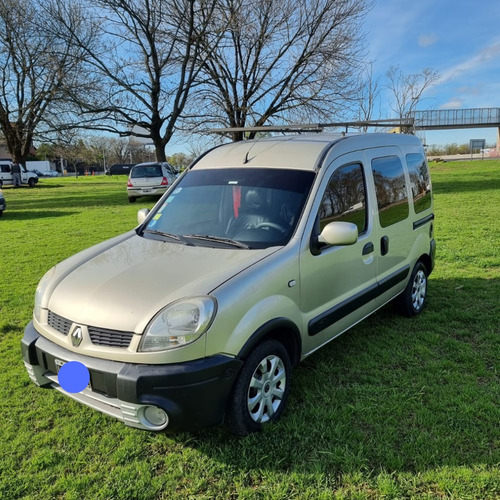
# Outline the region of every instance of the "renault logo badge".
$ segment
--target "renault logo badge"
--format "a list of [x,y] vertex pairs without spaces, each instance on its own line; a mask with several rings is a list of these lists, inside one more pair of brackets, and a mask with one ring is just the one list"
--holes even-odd
[[78,347],[81,343],[83,339],[83,332],[82,328],[79,326],[74,329],[74,330],[71,335],[71,340],[72,344],[74,347]]

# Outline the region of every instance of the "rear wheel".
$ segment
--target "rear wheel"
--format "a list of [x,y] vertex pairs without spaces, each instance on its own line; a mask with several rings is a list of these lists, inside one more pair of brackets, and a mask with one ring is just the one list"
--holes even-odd
[[132,203],[136,202],[137,198],[135,197],[129,197],[129,202]]
[[418,262],[415,266],[407,286],[400,296],[397,297],[396,304],[401,313],[409,317],[419,314],[425,305],[427,292],[427,279],[428,273],[426,267],[422,262]]
[[263,424],[277,420],[283,411],[290,389],[291,364],[288,352],[282,344],[275,340],[268,340],[257,346],[245,362],[233,389],[228,406],[227,417],[227,425],[230,431],[241,436],[261,430]]

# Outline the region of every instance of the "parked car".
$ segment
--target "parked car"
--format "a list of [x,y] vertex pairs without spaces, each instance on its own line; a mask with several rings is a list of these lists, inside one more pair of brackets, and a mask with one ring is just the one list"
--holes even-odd
[[129,164],[114,164],[106,171],[106,175],[129,175],[131,168],[136,165],[133,163],[127,163]]
[[[33,319],[26,327],[22,344],[24,363],[34,384],[53,388],[97,410],[121,420],[127,425],[152,431],[190,429],[226,422],[231,431],[244,436],[281,417],[291,388],[292,367],[392,300],[406,317],[421,313],[427,298],[427,279],[434,267],[433,204],[429,173],[423,147],[416,136],[393,134],[371,134],[341,137],[320,134],[273,138],[223,145],[201,156],[169,189],[152,210],[140,209],[138,228],[84,251],[55,266],[41,279],[36,292]],[[83,367],[82,387],[71,391],[64,388],[66,375],[58,371],[72,363]]]
[[55,170],[49,170],[42,172],[42,176],[45,177],[58,177],[59,175],[59,173]]
[[[0,189],[4,185],[8,185],[13,184],[13,179],[11,170],[12,164],[10,161],[2,161],[0,164]],[[34,172],[27,171],[25,167],[21,165],[21,183],[26,184],[30,187],[34,187],[38,182],[38,177]]]
[[0,188],[0,217],[2,216],[3,212],[6,208],[6,205],[5,198],[4,198],[2,190]]
[[32,172],[38,176],[39,177],[43,177],[43,173],[39,170],[37,169],[31,169],[30,172]]
[[144,163],[138,164],[131,168],[127,185],[128,198],[131,203],[136,201],[139,197],[147,195],[160,195],[164,193],[177,177],[178,173],[169,163],[153,162],[151,163]]

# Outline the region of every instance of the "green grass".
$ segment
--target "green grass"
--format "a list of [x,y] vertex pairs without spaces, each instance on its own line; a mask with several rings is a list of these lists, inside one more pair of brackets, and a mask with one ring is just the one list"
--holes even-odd
[[295,370],[290,401],[281,421],[259,434],[237,439],[220,428],[176,435],[156,434],[130,429],[51,390],[39,389],[29,381],[20,357],[20,340],[31,315],[35,286],[46,269],[79,250],[135,227],[137,208],[153,205],[155,199],[140,199],[134,206],[127,202],[124,178],[43,179],[35,189],[3,188],[8,207],[0,221],[0,499],[162,498],[337,499],[500,499],[500,337],[499,326],[500,268],[500,161],[481,161],[433,165],[431,169],[435,196],[435,229],[438,246],[436,269],[431,276],[427,310],[412,321],[395,315],[390,305],[310,357]]

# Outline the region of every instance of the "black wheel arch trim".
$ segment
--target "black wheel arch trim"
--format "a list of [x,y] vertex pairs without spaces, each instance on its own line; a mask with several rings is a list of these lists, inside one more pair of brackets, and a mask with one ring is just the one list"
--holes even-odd
[[[296,365],[300,360],[302,345],[300,331],[296,324],[288,318],[280,317],[271,320],[265,323],[254,332],[248,339],[238,353],[238,358],[245,359],[253,350],[257,345],[267,338],[273,338],[283,343],[289,353],[292,366]],[[286,335],[285,332],[291,332],[291,335]]]

